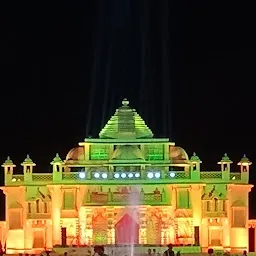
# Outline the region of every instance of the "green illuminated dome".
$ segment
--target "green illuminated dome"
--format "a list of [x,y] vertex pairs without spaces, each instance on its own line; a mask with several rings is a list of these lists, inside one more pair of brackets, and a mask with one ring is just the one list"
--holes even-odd
[[115,114],[113,115],[99,134],[99,137],[103,139],[129,139],[148,138],[153,138],[153,133],[145,123],[144,121],[136,111],[129,106],[129,102],[126,98],[122,102],[122,106],[116,110]]
[[23,163],[24,164],[32,164],[33,162],[29,155],[27,153],[27,156]]
[[200,158],[199,158],[195,152],[194,152],[190,159],[190,161],[195,162],[201,162]]
[[115,149],[111,158],[113,160],[145,160],[143,154],[140,149],[136,146],[124,145],[125,146],[120,146]]
[[246,155],[245,153],[240,161],[240,163],[250,163],[250,161]]
[[221,162],[232,162],[228,156],[227,153],[225,153],[221,160]]
[[13,162],[10,158],[10,156],[8,156],[3,165],[13,165]]
[[58,163],[62,163],[62,159],[60,157],[58,153],[56,153],[56,155],[51,163],[51,164]]

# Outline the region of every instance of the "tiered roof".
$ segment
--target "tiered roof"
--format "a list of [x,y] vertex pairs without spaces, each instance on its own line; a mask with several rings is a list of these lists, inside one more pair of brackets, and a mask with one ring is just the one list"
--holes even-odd
[[122,100],[122,106],[117,109],[114,115],[113,115],[99,134],[99,137],[103,139],[131,139],[148,138],[152,138],[153,134],[149,127],[145,123],[145,122],[136,111],[136,110],[131,108],[127,99]]

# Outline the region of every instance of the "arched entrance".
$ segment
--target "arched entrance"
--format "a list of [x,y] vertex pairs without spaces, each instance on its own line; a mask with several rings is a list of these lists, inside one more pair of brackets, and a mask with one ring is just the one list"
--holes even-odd
[[108,226],[107,219],[101,214],[103,213],[99,213],[96,217],[92,219],[93,237],[93,244],[107,244],[108,230]]
[[147,220],[147,243],[150,244],[161,244],[161,219],[155,215],[151,215]]
[[116,224],[115,227],[115,243],[118,244],[133,244],[131,243],[138,244],[139,242],[139,225],[130,215],[126,213]]

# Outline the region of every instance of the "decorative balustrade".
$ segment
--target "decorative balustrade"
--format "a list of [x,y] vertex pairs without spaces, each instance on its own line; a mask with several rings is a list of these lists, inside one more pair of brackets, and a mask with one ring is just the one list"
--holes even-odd
[[27,216],[28,219],[50,219],[51,217],[51,213],[28,213]]
[[200,172],[200,179],[222,179],[222,173],[220,172],[216,172],[210,171],[212,172]]
[[[93,172],[86,171],[84,172],[67,172],[59,173],[58,179],[53,177],[57,177],[52,173],[32,173],[32,179],[25,179],[26,176],[22,175],[13,175],[11,180],[7,181],[8,184],[17,185],[17,186],[21,185],[25,182],[26,183],[32,182],[39,183],[47,183],[51,182],[64,183],[76,183],[74,182],[84,183],[88,182],[89,183],[99,182],[100,183],[105,182],[109,182],[114,180],[118,183],[121,183],[126,180],[132,183],[136,183],[139,179],[141,183],[150,181],[150,180],[158,182],[171,183],[175,183],[184,182],[186,179],[188,183],[191,178],[191,171],[169,171],[165,173],[155,172],[146,173],[146,177],[141,175],[140,173],[113,173],[115,174],[110,176],[108,172],[101,172],[103,173],[93,171]],[[214,182],[222,182],[223,178],[226,182],[226,180],[222,175],[221,171],[218,172],[214,171],[207,172],[200,172],[200,180],[214,180]],[[231,183],[241,182],[241,173],[229,173],[229,179]]]
[[32,180],[36,182],[47,182],[52,181],[52,174],[32,174]]
[[144,201],[149,202],[162,202],[162,196],[161,194],[151,193],[147,193],[149,194],[144,194]]
[[203,216],[205,217],[212,218],[223,217],[227,217],[227,212],[223,211],[217,211],[215,212],[203,212]]
[[95,204],[100,203],[98,204],[114,203],[123,204],[121,203],[128,204],[126,203],[131,204],[136,202],[140,202],[144,203],[148,202],[155,203],[161,203],[163,202],[162,198],[162,194],[158,193],[132,193],[112,192],[95,192],[90,194],[90,198],[89,202],[86,203],[91,204]]
[[[132,195],[128,193],[127,194],[123,193],[113,193],[112,196],[112,202],[129,202],[132,197]],[[140,195],[138,194],[135,196],[140,198]]]
[[176,171],[172,172],[173,171],[169,172],[169,176],[170,175],[173,173],[175,175],[174,178],[177,179],[190,179],[190,174],[189,172],[185,173],[184,171]]
[[12,177],[12,181],[15,182],[23,182],[24,180],[24,175],[13,175]]
[[79,176],[80,172],[69,172],[65,173],[66,172],[62,173],[62,180],[67,181],[68,179],[68,181],[81,179]]
[[91,196],[91,202],[96,203],[104,203],[108,202],[108,193],[92,193]]
[[241,180],[241,173],[230,173],[230,180],[234,180],[233,181],[237,180]]

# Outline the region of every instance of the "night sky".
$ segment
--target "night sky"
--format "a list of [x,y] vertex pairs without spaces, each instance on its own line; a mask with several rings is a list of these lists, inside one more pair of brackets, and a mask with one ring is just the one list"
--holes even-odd
[[[128,98],[132,107],[136,108],[157,137],[168,137],[178,145],[184,147],[190,156],[194,151],[201,157],[203,170],[219,170],[217,163],[226,151],[234,162],[232,171],[239,171],[237,163],[245,152],[256,165],[256,154],[255,95],[254,91],[256,63],[255,34],[255,9],[240,2],[238,6],[228,1],[218,2],[214,1],[128,0],[79,0],[73,1],[18,1],[14,4],[10,1],[0,1],[0,80],[1,90],[0,111],[1,115],[0,156],[1,164],[9,154],[18,167],[15,173],[22,173],[21,163],[28,152],[37,165],[36,172],[50,172],[50,162],[57,151],[63,159],[68,151],[87,136],[97,137],[100,130],[121,103],[124,97]],[[256,198],[256,188],[251,195],[251,217],[256,217],[256,206],[252,206],[252,197]],[[256,183],[256,167],[252,165],[250,176],[251,183]],[[3,185],[3,170],[0,181]]]

